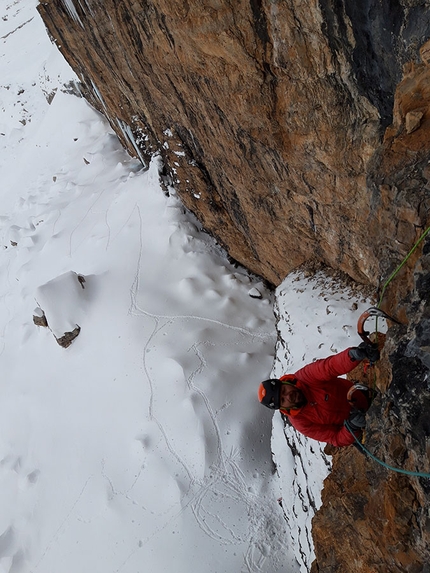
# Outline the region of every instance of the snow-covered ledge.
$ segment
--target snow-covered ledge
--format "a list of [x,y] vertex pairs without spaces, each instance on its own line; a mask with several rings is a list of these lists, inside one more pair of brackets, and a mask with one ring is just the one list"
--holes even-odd
[[[275,312],[277,319],[278,339],[275,360],[271,376],[278,377],[286,373],[293,373],[306,364],[360,343],[356,330],[357,319],[370,304],[369,299],[336,278],[332,278],[321,272],[316,273],[298,272],[289,275],[278,288],[276,292]],[[314,557],[311,527],[312,518],[321,505],[321,493],[323,482],[331,468],[331,457],[324,453],[325,444],[307,438],[296,432],[277,411],[273,417],[272,450],[279,478],[279,497],[290,533],[290,541],[302,573],[308,572]]]

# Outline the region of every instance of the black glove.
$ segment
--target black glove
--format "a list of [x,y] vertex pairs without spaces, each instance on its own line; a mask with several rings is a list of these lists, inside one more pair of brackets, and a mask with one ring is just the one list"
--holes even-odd
[[351,359],[356,361],[360,361],[364,359],[369,359],[369,361],[373,363],[380,359],[380,353],[378,349],[376,344],[369,344],[363,341],[358,347],[354,347],[349,350],[349,355]]
[[366,424],[365,415],[362,411],[358,410],[352,410],[349,417],[347,421],[348,426],[353,432],[360,430],[364,428]]

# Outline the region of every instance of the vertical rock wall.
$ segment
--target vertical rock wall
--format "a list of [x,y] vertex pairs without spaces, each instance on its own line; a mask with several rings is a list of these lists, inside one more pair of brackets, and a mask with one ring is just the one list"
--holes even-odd
[[[316,558],[311,571],[317,573],[428,573],[430,560],[430,480],[387,469],[383,464],[403,470],[429,474],[430,419],[428,414],[430,405],[430,238],[428,234],[386,287],[382,306],[402,321],[402,326],[390,328],[380,364],[363,381],[379,388],[380,394],[367,415],[365,446],[381,463],[351,447],[335,453],[332,473],[326,480],[322,496],[323,506],[314,518],[312,527]],[[368,185],[374,199],[377,215],[368,227],[371,234],[374,224],[396,239],[398,249],[383,257],[383,251],[378,251],[385,276],[400,251],[409,251],[416,239],[421,220],[428,220],[430,209],[430,194],[428,189],[430,124],[427,114],[430,93],[429,42],[421,50],[422,63],[405,65],[403,78],[395,90],[393,123],[386,131],[383,143],[370,162]]]
[[346,448],[334,453],[332,474],[326,479],[322,496],[323,506],[313,519],[312,528],[316,557],[311,573],[428,573],[430,569],[430,479],[412,476],[389,469],[384,464],[406,471],[430,474],[430,348],[430,236],[410,262],[408,271],[403,271],[393,281],[403,281],[407,275],[412,274],[413,279],[408,288],[408,293],[397,308],[403,315],[404,325],[392,328],[376,371],[363,376],[363,381],[371,385],[375,382],[380,391],[367,416],[365,446],[380,462],[354,448]]
[[[126,147],[145,164],[156,151],[163,156],[165,169],[161,176],[174,185],[185,203],[238,261],[277,285],[293,267],[314,259],[345,272],[358,281],[376,285],[394,269],[430,222],[430,43],[430,8],[421,0],[204,0],[43,0],[38,6],[49,32],[81,80],[85,95],[108,119]],[[317,559],[312,570],[321,573],[426,573],[429,564],[428,481],[389,473],[351,448],[338,454],[323,493],[324,505],[312,524]],[[370,414],[369,448],[390,464],[428,472],[429,341],[429,242],[422,253],[417,251],[387,291],[383,308],[402,319],[405,326],[389,335],[384,357],[386,368],[377,381],[383,393]]]
[[[289,2],[278,0],[209,0],[203,3],[193,0],[44,0],[38,7],[52,37],[81,79],[88,97],[107,117],[126,146],[144,161],[157,150],[165,157],[166,175],[175,185],[184,202],[237,260],[276,285],[295,266],[314,258],[346,272],[359,281],[376,284],[381,273],[380,258],[399,251],[397,238],[375,223],[369,234],[369,223],[396,216],[395,207],[376,186],[369,190],[366,178],[384,128],[391,123],[394,92],[404,62],[418,56],[417,49],[429,34],[428,15],[424,6],[412,1],[293,0]],[[405,233],[413,234],[413,223],[404,221]]]

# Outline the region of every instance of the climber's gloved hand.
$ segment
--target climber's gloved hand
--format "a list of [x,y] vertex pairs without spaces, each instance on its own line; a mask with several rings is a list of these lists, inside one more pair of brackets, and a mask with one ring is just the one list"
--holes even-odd
[[349,355],[352,360],[359,361],[366,359],[373,363],[380,359],[380,353],[378,349],[376,344],[370,344],[363,341],[358,347],[354,347],[349,350]]
[[363,429],[366,424],[365,413],[359,410],[352,410],[349,417],[347,421],[346,421],[348,426],[351,430],[355,432]]

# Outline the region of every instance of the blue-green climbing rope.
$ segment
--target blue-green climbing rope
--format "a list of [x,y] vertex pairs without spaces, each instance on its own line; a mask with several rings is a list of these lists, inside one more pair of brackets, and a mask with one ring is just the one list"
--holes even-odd
[[[387,469],[398,473],[405,474],[410,476],[419,477],[430,479],[430,473],[418,472],[411,471],[389,465],[377,457],[368,450],[355,435],[348,422],[345,422],[346,428],[350,431],[361,450],[372,459]],[[384,284],[382,288],[377,307],[380,308],[386,289],[390,283],[406,263],[413,253],[424,239],[430,232],[430,225],[419,238],[397,268],[392,273]]]
[[430,479],[430,474],[422,472],[416,472],[395,467],[388,464],[378,458],[367,449],[354,434],[353,431],[347,422],[345,422],[346,427],[351,433],[362,451],[375,461],[384,467],[395,472],[412,476],[416,477],[420,477]]

